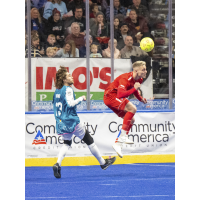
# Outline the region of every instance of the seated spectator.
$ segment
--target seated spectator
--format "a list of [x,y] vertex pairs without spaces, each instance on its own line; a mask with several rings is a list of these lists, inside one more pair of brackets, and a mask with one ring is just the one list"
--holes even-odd
[[128,24],[129,30],[133,36],[134,42],[136,43],[140,43],[140,41],[142,37],[142,36],[147,37],[149,37],[150,36],[149,29],[147,25],[147,23],[145,19],[146,18],[140,17],[142,16],[137,16],[137,14],[135,10],[133,8],[130,12],[129,17],[127,17],[124,21]]
[[[85,0],[73,0],[70,2],[69,3],[67,6],[68,10],[73,12],[74,15],[75,13],[74,14],[75,11],[75,7],[80,6],[83,8],[83,15],[85,18]],[[90,0],[89,3],[90,6],[92,3],[92,1]]]
[[[27,19],[27,0],[25,0],[25,19]],[[32,10],[33,7],[34,8],[33,2],[31,0],[30,2],[31,6],[30,4]]]
[[110,0],[101,0],[101,11],[104,13],[106,13],[106,10],[109,5],[110,7]]
[[133,4],[132,5],[128,7],[128,9],[132,9],[136,10],[137,15],[139,16],[143,16],[146,20],[148,23],[149,19],[149,12],[146,6],[145,6],[141,4],[141,0],[133,0]]
[[52,3],[53,3],[52,7],[52,11],[54,8],[58,8],[56,9],[59,10],[61,14],[61,19],[64,20],[65,20],[70,16],[66,13],[68,13],[68,11],[66,7],[66,4],[61,0],[53,0]]
[[45,51],[46,53],[46,49],[49,47],[56,47],[58,51],[60,49],[60,45],[57,43],[55,35],[51,34],[49,35],[48,36],[47,41],[45,45]]
[[55,52],[53,47],[49,47],[46,49],[46,53],[47,57],[51,58],[55,56]]
[[[79,52],[79,57],[81,58],[85,58],[86,56],[86,36],[84,37],[85,45],[80,47]],[[95,44],[98,46],[98,52],[96,52],[101,54],[102,53],[101,46],[100,47],[99,43],[96,42],[96,44],[95,42],[93,43],[93,39],[91,35],[89,35],[89,46],[92,46],[90,45]]]
[[72,33],[67,36],[65,40],[65,41],[72,40],[75,42],[76,48],[78,48],[78,50],[81,46],[85,45],[84,36],[83,34],[80,34],[80,27],[78,23],[77,22],[73,22],[71,25],[71,31]]
[[52,2],[54,0],[47,0],[47,1],[44,6],[43,18],[47,20],[48,20],[48,18],[52,16],[53,5]]
[[[40,15],[40,14],[37,8],[32,8],[31,11],[31,31],[34,30],[38,31],[39,36],[41,41],[45,42],[46,41],[46,37],[43,32],[42,21]],[[26,32],[27,30],[27,19],[26,21]]]
[[103,50],[108,42],[110,35],[110,28],[109,24],[105,22],[104,14],[102,12],[98,12],[96,15],[95,21],[91,23],[90,24],[90,28],[91,32],[90,33],[93,37],[94,42],[95,40],[95,39],[99,41],[99,44],[100,42]]
[[120,26],[119,28],[120,24],[120,19],[118,17],[114,17],[114,31],[118,30],[116,31],[120,30]]
[[131,5],[133,4],[132,0],[120,0],[120,4],[126,8],[126,9]]
[[121,57],[124,58],[130,58],[130,56],[134,56],[139,57],[143,55],[146,56],[148,56],[148,54],[144,51],[139,48],[140,47],[134,46],[133,45],[133,38],[131,36],[127,36],[125,39],[125,46],[121,51]]
[[34,35],[38,37],[39,37],[38,31],[34,30],[31,31],[31,36]]
[[91,52],[90,57],[94,58],[98,57],[102,57],[103,56],[99,53],[97,53],[98,51],[98,45],[92,44],[90,48]]
[[[114,2],[114,16],[118,15],[118,17],[122,18],[122,21],[126,15],[126,10],[122,5],[121,7],[120,2],[121,1],[117,0],[112,1]],[[108,6],[106,10],[106,20],[109,21],[110,21],[110,6]]]
[[59,57],[63,58],[74,57],[79,57],[79,50],[77,49],[73,40],[68,40],[60,50],[56,52],[56,56]]
[[97,3],[92,3],[92,5],[90,7],[90,18],[95,18],[97,13],[99,12]]
[[[39,37],[36,35],[32,35],[31,38],[31,57],[42,57],[43,54],[44,56],[44,50],[41,50],[41,52],[38,48],[40,41]],[[25,52],[25,56],[28,57],[28,47]]]
[[63,21],[61,20],[60,19],[61,14],[60,13],[55,7],[52,14],[52,15],[48,20],[48,22],[46,26],[46,31],[47,35],[48,35],[52,34],[55,35],[56,39],[60,46],[63,46],[64,42],[64,30]]
[[83,8],[81,6],[77,6],[75,9],[75,15],[70,17],[69,19],[68,17],[68,21],[67,19],[64,24],[65,30],[65,36],[68,36],[66,35],[71,34],[71,25],[73,22],[77,22],[79,24],[80,28],[80,34],[86,35],[85,34],[85,32],[84,32],[86,29],[86,22],[84,17],[83,19]]
[[39,10],[41,8],[42,8],[47,1],[48,0],[31,0],[33,4],[33,6]]
[[125,23],[121,23],[120,26],[120,31],[121,32],[115,33],[114,37],[117,41],[117,47],[120,51],[123,47],[124,49],[125,43],[125,41],[124,43],[126,36],[130,35],[128,36],[132,36],[130,32],[129,31],[128,24],[124,22]]
[[47,21],[48,19],[52,14],[53,9],[56,8],[59,12],[60,10],[61,15],[61,19],[64,20],[65,20],[72,15],[67,14],[68,12],[66,6],[66,4],[61,0],[50,0],[45,4],[43,16]]
[[[106,49],[102,51],[102,54],[104,58],[111,58],[111,51],[110,47],[111,43],[111,40],[109,40],[108,44],[108,48],[106,48]],[[118,40],[114,39],[114,59],[118,59],[121,58],[121,54],[119,50],[115,47],[117,47],[117,41]]]

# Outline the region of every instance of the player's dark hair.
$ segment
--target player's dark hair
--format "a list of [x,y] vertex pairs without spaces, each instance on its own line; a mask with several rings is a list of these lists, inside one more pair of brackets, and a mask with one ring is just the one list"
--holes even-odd
[[63,81],[66,77],[66,73],[68,72],[66,68],[61,66],[60,67],[60,68],[57,72],[56,74],[55,87],[59,89],[61,89],[63,87],[64,83]]

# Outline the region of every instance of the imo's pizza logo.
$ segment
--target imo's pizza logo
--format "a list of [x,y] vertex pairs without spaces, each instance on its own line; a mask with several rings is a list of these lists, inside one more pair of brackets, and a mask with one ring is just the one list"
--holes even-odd
[[42,144],[46,144],[46,142],[41,132],[40,131],[39,129],[38,132],[33,141],[32,145],[35,144],[35,145]]

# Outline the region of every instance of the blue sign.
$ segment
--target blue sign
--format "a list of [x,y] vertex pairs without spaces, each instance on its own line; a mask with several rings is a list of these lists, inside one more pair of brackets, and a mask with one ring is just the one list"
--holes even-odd
[[[162,110],[169,109],[169,99],[161,99],[147,100],[147,104],[144,104],[136,99],[130,99],[129,101],[133,103],[137,108],[137,110]],[[53,111],[53,105],[52,101],[32,101],[32,111]],[[104,111],[111,110],[104,104],[103,100],[91,100],[90,103],[90,109],[93,111]],[[81,104],[77,105],[77,111],[87,111],[87,103],[86,101],[82,101]],[[175,99],[173,99],[173,105],[172,109],[175,109]]]

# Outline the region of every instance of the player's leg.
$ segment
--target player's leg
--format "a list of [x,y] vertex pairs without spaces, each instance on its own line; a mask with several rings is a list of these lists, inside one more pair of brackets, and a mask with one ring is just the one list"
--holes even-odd
[[115,142],[112,147],[122,159],[123,156],[122,151],[123,143],[128,144],[134,144],[134,142],[128,138],[128,134],[135,120],[134,117],[135,112],[136,114],[137,109],[130,101],[124,103],[124,115],[121,111],[121,116],[123,119],[123,123],[122,128],[119,133],[117,137]]
[[100,164],[101,168],[105,170],[106,169],[112,164],[115,162],[116,158],[117,157],[115,157],[108,159],[103,159],[99,150],[94,141],[94,140],[89,133],[89,131],[88,130],[84,131],[84,129],[82,125],[80,123],[77,128],[75,133],[74,134],[82,140],[88,145],[88,147],[93,155],[98,161]]
[[119,133],[117,138],[116,141],[128,144],[133,144],[133,141],[132,141],[128,139],[128,135],[129,131],[132,126],[134,122],[135,121],[134,116],[137,110],[137,109],[132,103],[128,101],[126,105],[124,107],[124,112],[123,114],[122,112],[120,117],[124,118],[123,119],[123,123],[122,128]]
[[72,134],[67,134],[69,135],[63,135],[63,137],[64,143],[59,152],[57,162],[53,167],[54,175],[57,178],[61,178],[61,165],[62,161],[67,153],[67,152],[70,147],[72,143],[72,142],[71,138]]

